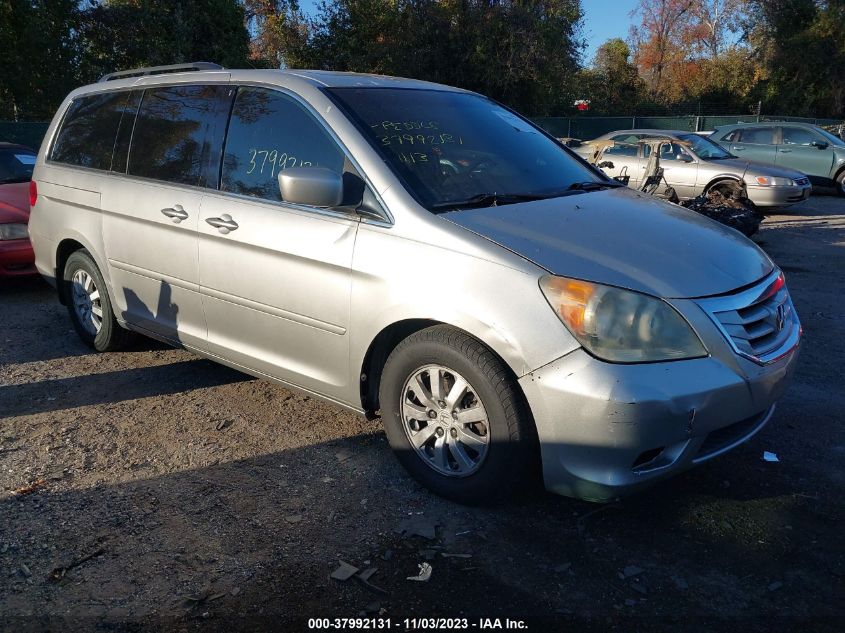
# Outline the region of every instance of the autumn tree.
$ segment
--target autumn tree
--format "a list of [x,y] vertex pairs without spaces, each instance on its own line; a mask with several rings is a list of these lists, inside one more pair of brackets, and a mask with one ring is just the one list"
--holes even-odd
[[309,41],[313,27],[310,20],[302,13],[297,0],[242,0],[247,27],[251,35],[250,56],[253,63],[270,67],[303,67],[313,65]]
[[640,23],[632,28],[631,37],[635,45],[635,60],[641,74],[654,94],[670,98],[676,92],[667,77],[667,71],[682,64],[686,58],[686,48],[683,39],[693,7],[694,0],[641,0],[638,8],[632,13],[632,17],[640,19]]
[[726,50],[729,36],[736,33],[741,29],[741,25],[747,0],[695,0],[691,7],[691,19],[686,26],[686,32],[683,38],[703,52],[712,60],[718,59],[721,53]]

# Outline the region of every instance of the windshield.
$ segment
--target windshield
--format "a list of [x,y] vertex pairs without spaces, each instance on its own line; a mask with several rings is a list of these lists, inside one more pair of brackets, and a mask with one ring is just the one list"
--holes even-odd
[[485,98],[474,94],[422,89],[370,88],[332,88],[326,90],[357,125],[367,139],[421,204],[431,210],[437,211],[464,206],[491,206],[560,195],[569,192],[582,193],[615,185],[572,156],[558,144],[525,120]]
[[845,147],[845,141],[822,128],[816,128],[817,131],[832,145],[841,147]]
[[704,160],[713,159],[722,159],[734,157],[733,155],[726,151],[720,146],[710,139],[697,134],[685,134],[677,136],[679,139],[690,144],[693,151],[698,157]]
[[26,182],[31,180],[36,158],[36,154],[24,148],[0,148],[0,184],[20,182]]

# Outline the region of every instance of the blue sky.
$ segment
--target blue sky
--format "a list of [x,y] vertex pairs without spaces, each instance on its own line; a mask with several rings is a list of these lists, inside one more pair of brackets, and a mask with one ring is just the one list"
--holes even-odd
[[631,11],[639,4],[638,0],[582,0],[582,8],[585,14],[583,35],[587,41],[588,46],[583,57],[586,64],[591,62],[598,47],[608,39],[616,37],[627,39],[632,20],[630,16]]
[[[631,22],[630,13],[638,4],[638,0],[582,0],[582,8],[585,14],[583,35],[587,41],[588,46],[584,54],[584,63],[591,63],[597,48],[608,39],[615,37],[627,38]],[[307,14],[312,15],[316,13],[319,0],[300,0],[300,7]]]

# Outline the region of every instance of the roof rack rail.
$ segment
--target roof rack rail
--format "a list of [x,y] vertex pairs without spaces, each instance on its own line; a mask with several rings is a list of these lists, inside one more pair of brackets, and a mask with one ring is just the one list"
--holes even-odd
[[198,71],[208,71],[223,70],[223,66],[215,63],[207,62],[194,62],[190,63],[146,67],[123,71],[119,71],[106,74],[99,78],[98,83],[124,78],[137,77],[179,72]]

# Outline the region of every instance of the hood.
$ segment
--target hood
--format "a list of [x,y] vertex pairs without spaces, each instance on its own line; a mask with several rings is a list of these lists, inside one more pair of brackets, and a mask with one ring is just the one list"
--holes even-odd
[[728,173],[735,173],[739,176],[746,172],[747,175],[761,176],[782,177],[793,179],[804,178],[804,174],[796,170],[747,160],[740,158],[732,158],[730,159],[708,160],[706,163],[721,172]]
[[0,223],[27,223],[30,215],[29,200],[29,182],[17,183],[0,184]]
[[754,282],[773,271],[774,264],[759,247],[738,232],[692,211],[625,188],[620,188],[510,205],[449,212],[441,216],[522,256],[554,274],[622,287],[666,298],[692,298],[724,293]]

